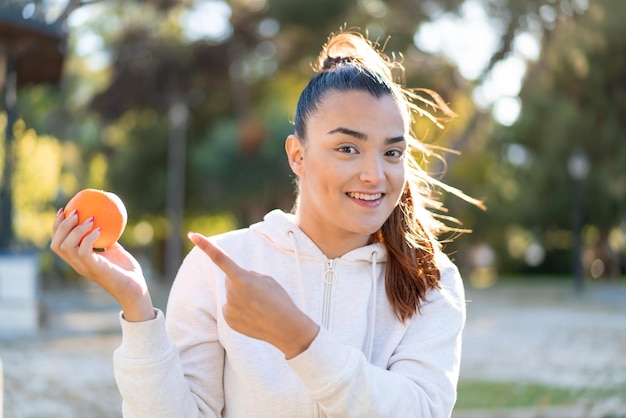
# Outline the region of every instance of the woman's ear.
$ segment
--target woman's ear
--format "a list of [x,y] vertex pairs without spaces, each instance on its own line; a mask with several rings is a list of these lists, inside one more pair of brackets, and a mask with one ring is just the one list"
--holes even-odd
[[289,135],[286,140],[285,144],[285,148],[289,163],[292,170],[297,176],[301,176],[303,169],[303,160],[304,152],[303,145],[301,141],[297,136],[293,135]]

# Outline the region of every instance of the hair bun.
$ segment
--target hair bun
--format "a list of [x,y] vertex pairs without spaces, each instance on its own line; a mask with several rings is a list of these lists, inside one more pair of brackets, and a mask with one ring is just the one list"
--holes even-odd
[[366,69],[370,70],[392,82],[394,81],[394,77],[392,73],[392,69],[398,69],[402,75],[404,70],[400,62],[390,59],[382,50],[385,46],[369,40],[362,34],[345,29],[341,29],[338,33],[332,33],[329,37],[313,66],[314,71],[318,72],[330,70],[344,64],[356,64]]
[[324,60],[321,70],[323,71],[332,69],[338,66],[344,64],[349,64],[358,62],[355,58],[349,57],[337,57],[327,56]]

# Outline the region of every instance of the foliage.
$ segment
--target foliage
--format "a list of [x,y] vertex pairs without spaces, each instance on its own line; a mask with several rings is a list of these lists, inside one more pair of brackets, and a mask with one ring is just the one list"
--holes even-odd
[[[584,202],[585,224],[594,226],[600,232],[596,246],[589,245],[587,267],[596,259],[602,260],[608,274],[619,275],[619,252],[625,252],[623,244],[609,242],[609,237],[624,233],[622,224],[626,210],[626,149],[622,146],[626,133],[626,100],[623,93],[626,80],[624,69],[626,44],[621,28],[626,11],[609,0],[593,2],[587,14],[576,18],[561,19],[549,40],[544,44],[540,60],[531,68],[521,95],[524,105],[518,121],[508,129],[499,129],[493,137],[493,147],[501,155],[496,172],[502,177],[493,179],[496,212],[509,214],[511,220],[530,232],[547,252],[542,271],[559,264],[561,272],[568,270],[568,250],[572,244],[572,213],[574,206],[575,182],[568,171],[568,160],[576,149],[583,149],[588,158],[591,169],[584,185]],[[501,236],[502,248],[506,248],[506,236]],[[522,157],[516,160],[511,153],[518,153]]]
[[[123,198],[129,210],[129,231],[123,238],[126,244],[142,248],[153,247],[149,257],[160,260],[162,241],[172,233],[166,214],[170,147],[186,147],[185,157],[178,168],[184,175],[185,226],[198,225],[209,232],[249,224],[274,207],[290,209],[293,197],[293,178],[284,158],[283,143],[290,130],[298,93],[313,73],[310,66],[327,34],[343,26],[359,28],[404,58],[407,86],[432,88],[444,98],[459,116],[442,131],[418,119],[414,129],[425,143],[452,149],[426,168],[450,184],[487,203],[486,213],[456,198],[442,196],[451,214],[472,231],[446,246],[460,264],[476,267],[475,253],[489,259],[489,252],[475,250],[489,247],[495,255],[494,266],[502,272],[537,270],[567,273],[573,237],[571,221],[572,183],[565,168],[567,156],[577,146],[587,150],[593,169],[586,183],[586,237],[592,261],[608,248],[623,259],[626,237],[624,231],[626,150],[620,144],[624,137],[626,115],[623,10],[617,0],[592,1],[586,11],[582,1],[512,0],[482,2],[501,43],[477,80],[465,80],[447,57],[420,52],[413,38],[421,24],[458,11],[465,1],[418,2],[403,0],[367,0],[307,2],[303,0],[233,0],[227,1],[153,0],[95,2],[70,12],[82,23],[71,28],[63,81],[60,87],[36,86],[20,90],[21,136],[36,139],[35,148],[25,140],[20,142],[25,149],[46,149],[50,159],[47,170],[57,171],[38,187],[48,187],[55,177],[59,185],[53,195],[37,192],[47,211],[62,204],[81,187],[110,188]],[[497,126],[488,110],[476,107],[472,93],[497,63],[511,54],[516,36],[528,32],[541,41],[541,56],[529,66],[521,95],[523,105],[519,120],[511,127]],[[224,34],[190,38],[185,17],[203,3],[229,11]],[[171,104],[181,102],[190,112],[184,140],[171,141]],[[21,225],[48,222],[20,206],[19,213]],[[20,153],[19,182],[32,182],[27,167],[32,161]],[[32,230],[19,236],[25,242],[41,244],[46,235]],[[542,264],[528,264],[529,250],[545,251]],[[81,46],[85,39],[97,40],[87,54]],[[206,13],[193,15],[196,20],[213,18]],[[215,22],[207,20],[204,25],[212,28]],[[99,65],[89,62],[96,55]]]
[[[51,226],[58,208],[55,204],[63,190],[71,190],[75,187],[73,174],[63,170],[64,164],[71,162],[72,157],[78,156],[78,150],[69,143],[65,146],[52,136],[44,135],[39,135],[32,129],[27,129],[23,120],[19,120],[14,126],[13,130],[14,140],[13,144],[16,161],[15,172],[13,178],[13,202],[15,214],[14,223],[15,234],[22,245],[39,247],[45,246],[49,239]],[[5,114],[0,114],[0,139],[4,142],[6,119]],[[0,170],[2,166],[2,159],[0,159]]]

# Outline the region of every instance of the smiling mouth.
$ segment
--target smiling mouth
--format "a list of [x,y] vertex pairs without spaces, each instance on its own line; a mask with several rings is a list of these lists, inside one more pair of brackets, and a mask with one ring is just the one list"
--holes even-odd
[[352,198],[361,200],[366,201],[372,201],[380,199],[383,195],[382,193],[368,194],[362,193],[348,192],[347,195]]

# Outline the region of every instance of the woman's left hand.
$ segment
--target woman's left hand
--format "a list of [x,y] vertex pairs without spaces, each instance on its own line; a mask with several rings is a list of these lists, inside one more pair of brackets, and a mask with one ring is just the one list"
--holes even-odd
[[219,268],[223,270],[226,275],[225,283],[227,302],[222,308],[225,320],[231,328],[247,336],[268,342],[282,351],[288,359],[296,356],[307,349],[319,331],[319,326],[297,307],[285,290],[271,277],[243,269],[225,253],[214,245],[205,237],[200,234],[190,232],[188,236],[190,240],[207,254]]

